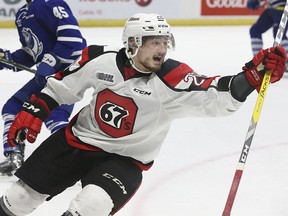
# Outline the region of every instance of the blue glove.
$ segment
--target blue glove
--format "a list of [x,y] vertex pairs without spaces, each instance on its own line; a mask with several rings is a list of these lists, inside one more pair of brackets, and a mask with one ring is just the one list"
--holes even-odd
[[[13,59],[10,51],[9,50],[1,49],[0,47],[0,58],[3,58],[10,61],[13,61]],[[5,63],[0,61],[0,70],[1,70],[5,68],[13,70],[15,73],[17,70],[17,68],[13,66],[11,66]]]
[[38,85],[43,86],[45,86],[47,81],[46,78],[46,77],[56,73],[61,67],[60,59],[53,53],[49,53],[45,54],[40,64],[39,65],[35,74],[35,79]]
[[248,0],[247,4],[247,8],[251,10],[258,10],[260,6],[260,4],[259,0]]

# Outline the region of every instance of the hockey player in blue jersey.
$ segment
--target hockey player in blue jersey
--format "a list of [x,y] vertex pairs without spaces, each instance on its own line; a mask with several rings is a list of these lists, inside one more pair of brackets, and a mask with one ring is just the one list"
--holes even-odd
[[[251,26],[250,31],[251,43],[252,51],[253,55],[257,54],[263,47],[263,40],[262,35],[267,31],[272,28],[273,30],[273,35],[275,39],[276,35],[281,17],[283,12],[283,10],[286,4],[286,0],[248,0],[247,7],[252,10],[257,10],[261,8],[265,7],[265,9],[254,24]],[[286,27],[281,44],[285,49],[287,52],[288,50],[288,39],[286,34],[287,32],[287,27]]]
[[[0,56],[7,59],[24,65],[30,67],[37,65],[37,70],[34,77],[15,93],[4,105],[2,109],[2,114],[4,122],[3,140],[4,154],[7,158],[0,165],[0,172],[3,175],[10,175],[23,164],[24,156],[24,152],[25,142],[15,147],[10,147],[7,143],[7,133],[13,120],[22,107],[23,102],[30,98],[32,94],[37,94],[42,90],[46,83],[45,77],[63,70],[77,59],[81,55],[81,51],[86,47],[86,41],[81,34],[78,23],[71,10],[65,1],[61,0],[27,0],[26,4],[20,8],[16,15],[15,23],[18,31],[19,37],[22,47],[14,52],[8,50],[0,49]],[[67,125],[71,113],[73,109],[73,105],[62,105],[54,111],[45,122],[46,126],[52,133]],[[7,68],[17,72],[19,69],[0,63],[0,69]]]

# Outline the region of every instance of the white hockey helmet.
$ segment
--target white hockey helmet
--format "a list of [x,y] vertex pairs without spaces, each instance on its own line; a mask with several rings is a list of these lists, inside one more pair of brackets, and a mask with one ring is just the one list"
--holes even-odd
[[127,20],[123,30],[122,40],[127,52],[130,49],[129,44],[129,38],[134,38],[135,40],[136,46],[139,48],[142,44],[142,38],[145,36],[166,36],[170,39],[168,43],[169,47],[174,49],[175,45],[175,43],[173,35],[171,32],[170,26],[165,19],[161,16],[157,14],[136,13],[138,14],[136,14],[132,16]]

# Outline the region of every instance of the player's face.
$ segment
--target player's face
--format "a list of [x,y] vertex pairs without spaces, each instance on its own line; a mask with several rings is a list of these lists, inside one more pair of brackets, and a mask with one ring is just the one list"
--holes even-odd
[[162,64],[167,53],[168,45],[168,38],[163,36],[156,36],[152,37],[148,37],[143,44],[139,49],[137,54],[133,60],[136,67],[141,70],[147,72],[156,72],[160,70]]

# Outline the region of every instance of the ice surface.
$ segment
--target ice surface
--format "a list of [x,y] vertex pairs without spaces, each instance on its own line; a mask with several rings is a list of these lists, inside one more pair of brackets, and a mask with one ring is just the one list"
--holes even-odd
[[[231,116],[223,118],[213,118],[183,119],[174,122],[160,154],[151,170],[145,173],[142,185],[134,197],[117,215],[122,216],[173,216],[177,215],[198,216],[221,216],[224,207],[252,115],[257,96],[254,92],[238,112]],[[231,216],[288,216],[288,171],[287,167],[288,161],[288,76],[278,83],[269,87],[248,158],[232,211]],[[173,58],[186,62],[197,72],[208,75],[218,75],[235,74],[241,71],[243,64],[251,59],[252,55],[250,47],[249,26],[220,27],[173,27],[176,40],[176,51],[170,54]],[[27,81],[31,78],[32,74],[25,72],[15,73],[2,69],[0,79],[0,107],[2,107],[6,100]],[[44,216],[61,215],[67,208],[72,197],[76,195],[80,188],[75,186],[42,205],[31,216]],[[87,39],[88,44],[110,44],[121,46],[121,40],[122,28],[82,28],[82,32]],[[17,34],[15,29],[0,29],[1,37],[0,47],[14,50],[20,47]],[[26,157],[30,154],[49,133],[44,126],[36,144],[27,144]],[[264,36],[264,43],[265,47],[273,44],[272,32],[268,31]],[[10,182],[4,179],[0,181],[0,195],[8,188]],[[89,102],[90,96],[88,91],[85,99],[77,104],[74,112],[78,111],[83,105]],[[1,118],[0,123],[1,134],[3,130],[3,122]],[[1,156],[1,161],[5,158]]]

